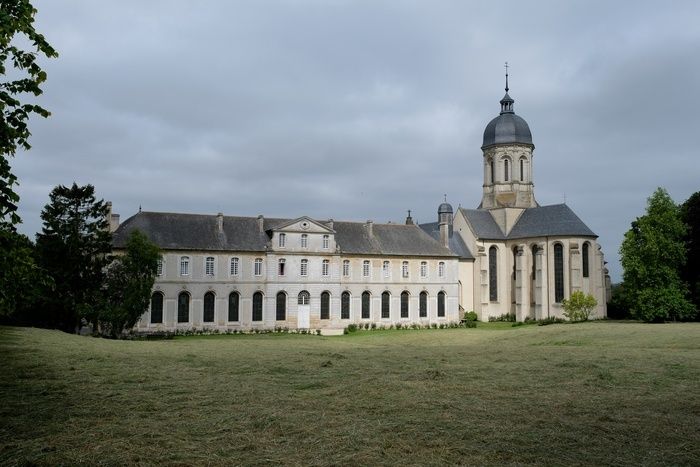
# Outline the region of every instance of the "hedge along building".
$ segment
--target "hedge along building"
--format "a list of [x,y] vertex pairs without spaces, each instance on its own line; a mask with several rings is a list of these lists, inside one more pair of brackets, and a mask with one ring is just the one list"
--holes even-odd
[[138,330],[149,331],[197,328],[236,329],[268,329],[273,328],[341,330],[351,323],[373,323],[378,325],[447,323],[459,321],[458,272],[458,256],[434,240],[408,218],[406,225],[351,222],[320,221],[305,217],[294,219],[276,219],[247,217],[140,212],[119,226],[114,233],[115,250],[124,250],[129,233],[138,228],[163,250],[150,306],[136,326]]
[[562,301],[576,291],[593,295],[598,303],[592,317],[606,317],[606,291],[610,281],[602,252],[595,235],[566,204],[540,206],[535,200],[533,178],[533,145],[529,124],[513,111],[514,100],[509,96],[508,77],[506,73],[506,94],[500,102],[502,111],[485,128],[482,145],[484,182],[482,200],[477,209],[459,209],[454,213],[451,205],[445,202],[438,209],[439,222],[421,225],[425,230],[454,252],[467,251],[475,260],[460,267],[461,301],[475,311],[481,320],[506,314],[514,314],[517,320],[563,317]]
[[597,236],[565,204],[539,206],[534,197],[532,136],[527,122],[514,112],[506,78],[506,94],[500,102],[502,112],[485,127],[482,146],[484,183],[481,204],[475,209],[454,209],[446,200],[438,207],[438,222],[416,226],[409,214],[405,225],[323,221],[308,218],[284,219],[140,212],[119,226],[117,215],[113,216],[115,250],[124,249],[129,232],[138,228],[164,251],[150,306],[136,327],[141,330],[171,330],[181,328],[247,329],[280,327],[322,329],[341,329],[352,323],[373,323],[378,325],[446,323],[459,320],[463,311],[475,310],[481,320],[510,313],[520,320],[563,316],[562,301],[578,290],[593,295],[598,302],[593,317],[606,316],[606,288],[609,282]]

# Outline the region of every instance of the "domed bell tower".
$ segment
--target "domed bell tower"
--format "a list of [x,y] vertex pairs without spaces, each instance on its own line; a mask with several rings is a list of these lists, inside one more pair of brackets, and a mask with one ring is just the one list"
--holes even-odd
[[532,177],[532,160],[534,147],[530,130],[526,121],[515,113],[513,109],[514,100],[509,96],[508,75],[506,67],[506,95],[500,100],[501,108],[500,114],[489,123],[484,131],[482,148],[484,173],[483,194],[480,209],[517,208],[523,209],[538,206],[534,196]]

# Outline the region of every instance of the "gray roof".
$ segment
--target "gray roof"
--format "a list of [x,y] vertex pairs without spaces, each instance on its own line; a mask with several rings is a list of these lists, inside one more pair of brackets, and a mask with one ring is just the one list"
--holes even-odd
[[451,205],[452,204],[446,203],[448,202],[444,202],[439,206],[438,210],[438,214],[447,213],[453,213],[453,209]]
[[[451,251],[463,259],[474,259],[473,255],[467,246],[459,235],[454,235],[453,231],[449,241],[449,247]],[[420,227],[434,239],[439,242],[440,241],[439,222],[420,224]]]
[[505,236],[487,209],[461,209],[478,239],[497,240],[552,236],[572,236],[597,237],[565,203],[556,205],[542,206],[525,209],[507,236]]
[[511,110],[506,110],[508,103],[512,107],[513,100],[507,93],[501,101],[502,110],[499,116],[490,121],[484,131],[482,148],[496,144],[511,143],[520,143],[532,145],[532,137],[530,129],[526,121]]
[[[124,248],[130,232],[137,229],[144,233],[150,240],[163,249],[199,250],[220,251],[224,250],[237,251],[264,251],[270,238],[267,232],[291,221],[292,219],[265,218],[263,228],[265,232],[260,231],[257,217],[245,217],[223,216],[223,232],[218,232],[216,215],[205,215],[151,212],[139,212],[122,223],[114,234],[113,243],[116,248]],[[416,225],[390,224],[373,224],[373,234],[369,236],[367,224],[363,222],[344,222],[334,221],[333,226],[336,241],[342,253],[372,255],[439,256],[448,257],[456,256]],[[315,221],[326,226],[330,228],[330,221]]]
[[470,209],[460,208],[474,231],[477,238],[495,240],[505,240],[506,237],[488,210],[480,209]]
[[574,236],[597,237],[566,204],[559,204],[526,209],[510,232],[507,238],[541,237],[544,236]]

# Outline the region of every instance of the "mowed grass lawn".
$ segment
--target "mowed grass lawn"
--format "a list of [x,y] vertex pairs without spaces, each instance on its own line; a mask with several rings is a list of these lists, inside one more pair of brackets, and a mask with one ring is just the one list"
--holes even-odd
[[342,337],[279,335],[190,337],[166,341],[111,341],[36,329],[0,327],[0,421],[0,464],[183,464],[280,464],[313,465],[441,464],[504,465],[510,464],[585,465],[700,464],[700,324],[651,325],[628,323],[600,322],[587,324],[516,327],[487,325],[476,329],[360,332]]

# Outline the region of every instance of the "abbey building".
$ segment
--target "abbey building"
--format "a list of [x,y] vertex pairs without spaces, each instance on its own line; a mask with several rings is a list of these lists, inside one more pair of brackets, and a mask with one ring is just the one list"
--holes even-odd
[[593,317],[606,316],[606,268],[596,235],[564,204],[541,206],[535,201],[532,134],[526,121],[515,114],[507,86],[499,115],[486,126],[483,139],[483,196],[477,209],[454,209],[446,202],[439,206],[437,222],[417,226],[409,216],[404,224],[385,224],[312,219],[305,216],[287,219],[148,212],[140,212],[119,225],[117,214],[112,216],[115,251],[123,250],[130,232],[138,228],[163,250],[150,306],[136,326],[141,331],[214,328],[221,330],[271,328],[341,330],[352,323],[383,325],[439,324],[459,321],[465,311],[475,310],[481,320],[512,313],[518,321],[563,316],[562,300],[578,290],[594,295],[598,303]]

